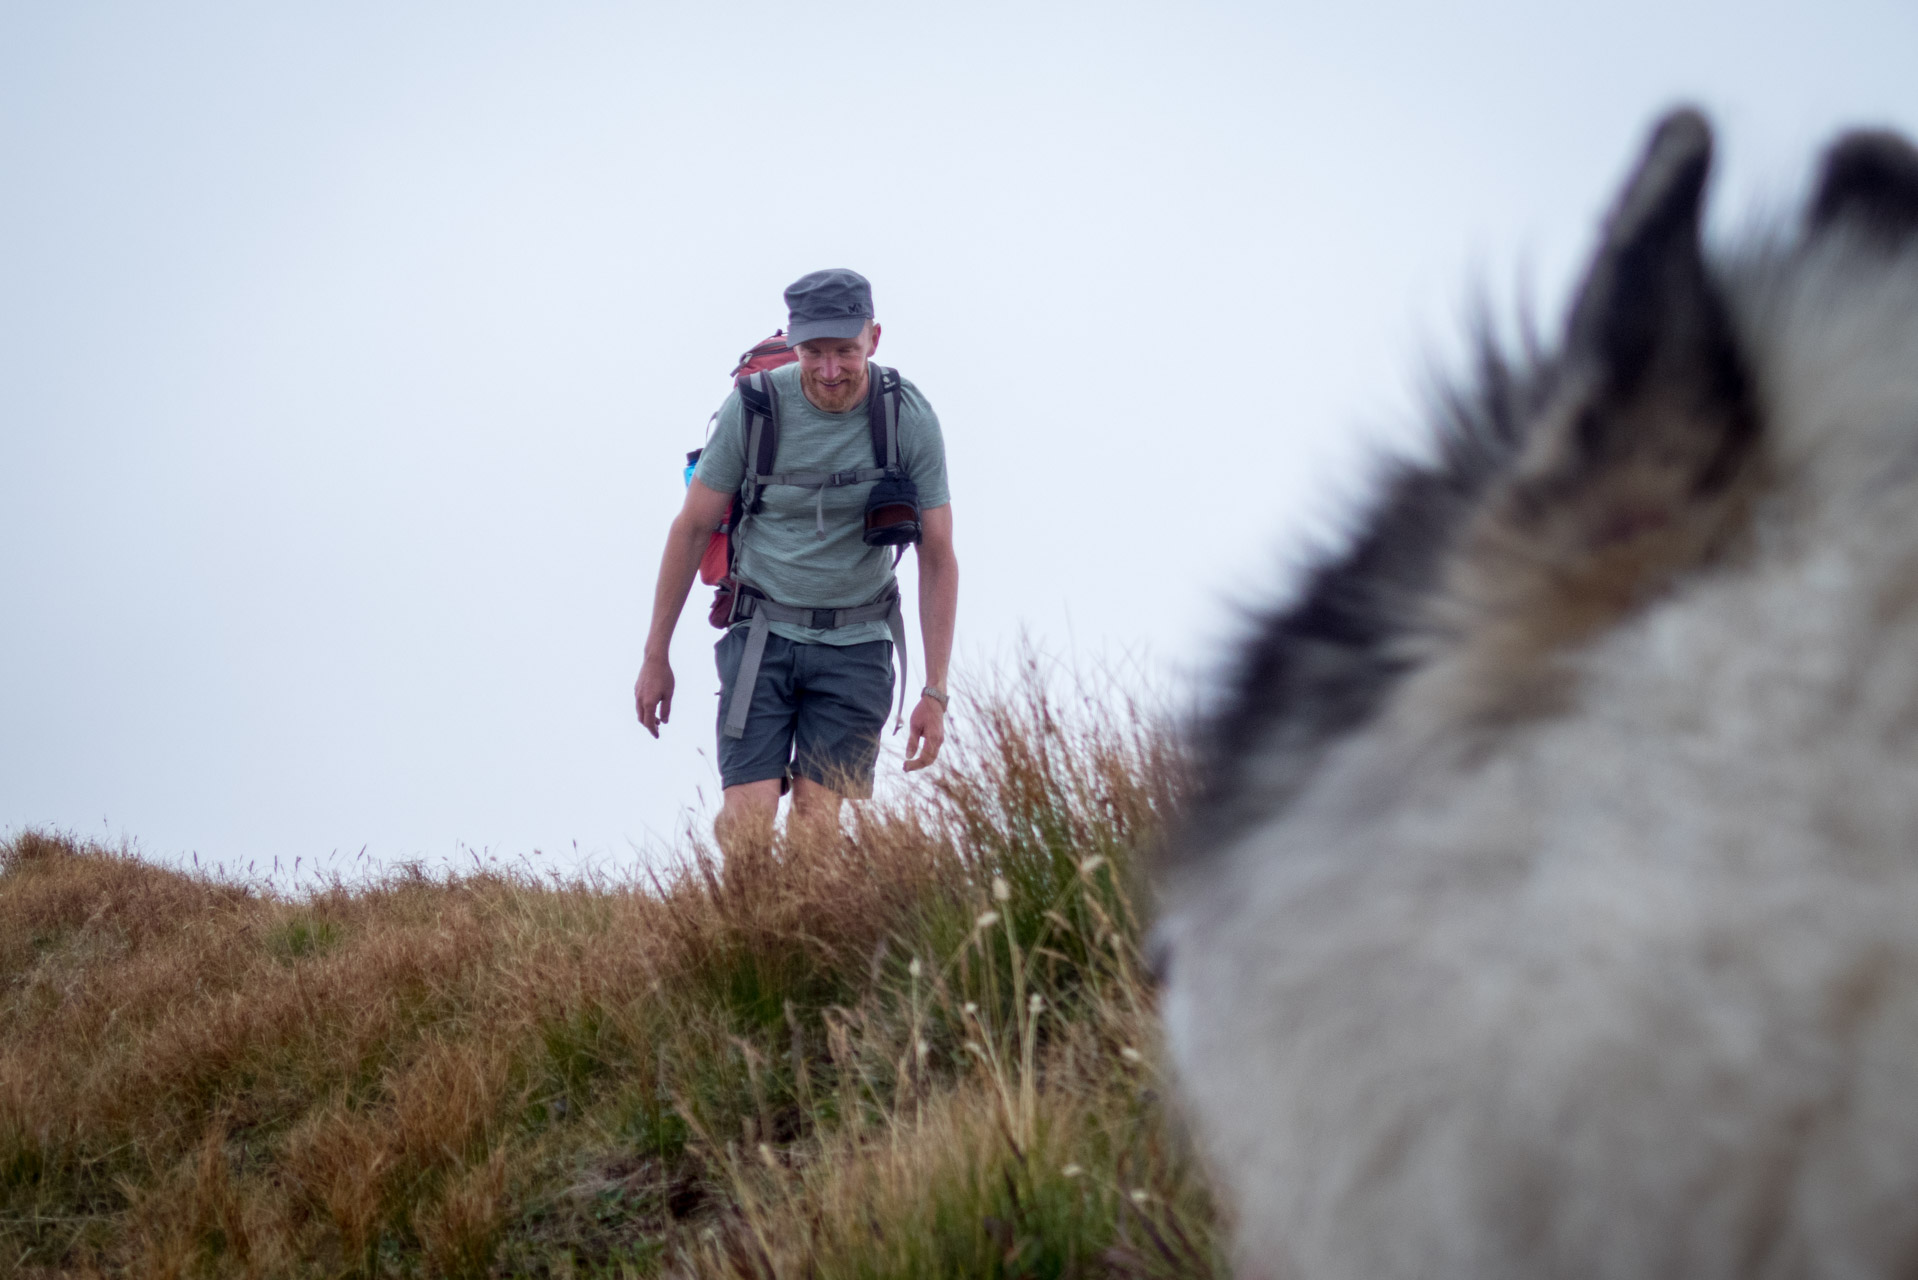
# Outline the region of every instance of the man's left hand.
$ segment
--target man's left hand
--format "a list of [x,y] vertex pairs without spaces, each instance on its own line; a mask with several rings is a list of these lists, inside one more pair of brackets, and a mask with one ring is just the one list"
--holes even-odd
[[944,740],[945,708],[933,698],[922,696],[912,712],[908,724],[909,733],[904,768],[907,773],[922,769],[935,762]]

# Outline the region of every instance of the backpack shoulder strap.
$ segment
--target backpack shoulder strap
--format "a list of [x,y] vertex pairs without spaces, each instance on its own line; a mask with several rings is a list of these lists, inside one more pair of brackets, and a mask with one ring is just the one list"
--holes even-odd
[[756,512],[760,506],[760,489],[766,478],[772,474],[777,454],[778,419],[777,396],[768,371],[752,373],[738,385],[744,414],[746,471],[741,487],[741,500],[746,512]]
[[868,403],[870,430],[876,465],[889,471],[899,471],[898,427],[902,394],[899,375],[896,369],[873,364]]

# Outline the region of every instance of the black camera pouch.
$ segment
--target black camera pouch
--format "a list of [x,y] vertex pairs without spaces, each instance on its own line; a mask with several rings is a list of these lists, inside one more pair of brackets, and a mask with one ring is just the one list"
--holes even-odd
[[903,476],[887,476],[874,484],[868,496],[865,510],[863,540],[869,546],[904,546],[917,544],[921,538],[920,508],[916,483]]

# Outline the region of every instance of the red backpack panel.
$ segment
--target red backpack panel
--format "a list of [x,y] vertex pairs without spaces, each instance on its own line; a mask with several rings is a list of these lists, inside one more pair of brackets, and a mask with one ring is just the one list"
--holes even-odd
[[[782,329],[753,346],[741,355],[731,375],[736,386],[754,373],[775,369],[797,361],[797,353],[789,346]],[[738,514],[736,507],[725,528],[714,533],[701,560],[699,574],[702,583],[715,586],[721,584],[730,574],[730,552],[728,532]]]

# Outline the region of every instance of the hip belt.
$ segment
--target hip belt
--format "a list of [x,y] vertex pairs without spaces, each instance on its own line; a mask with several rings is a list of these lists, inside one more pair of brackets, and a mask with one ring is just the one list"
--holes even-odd
[[902,725],[909,666],[902,611],[896,582],[882,599],[865,605],[836,609],[814,609],[780,604],[757,589],[739,581],[734,593],[731,621],[748,620],[746,646],[734,678],[723,733],[728,738],[742,738],[772,622],[777,622],[820,630],[831,630],[866,622],[885,621],[891,634],[900,669],[899,698],[894,731]]

